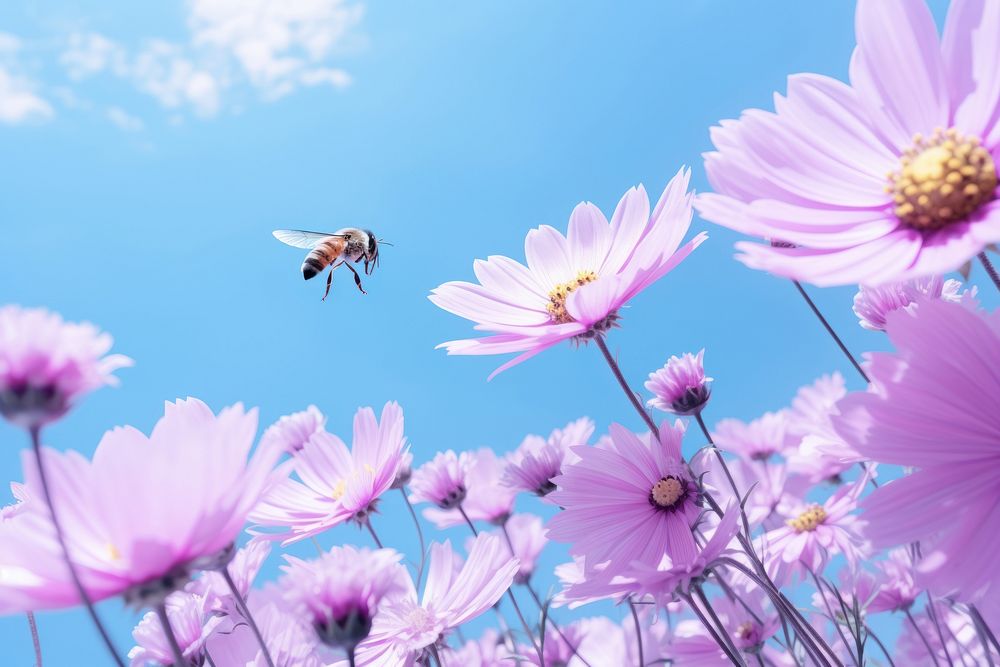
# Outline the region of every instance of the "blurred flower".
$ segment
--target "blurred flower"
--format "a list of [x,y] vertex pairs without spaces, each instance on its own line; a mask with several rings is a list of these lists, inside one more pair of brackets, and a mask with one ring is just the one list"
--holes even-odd
[[322,431],[315,432],[301,449],[294,454],[291,465],[301,482],[282,474],[251,514],[251,520],[259,527],[276,527],[281,530],[261,534],[273,539],[283,539],[286,545],[323,532],[336,525],[352,520],[362,524],[376,508],[379,497],[390,489],[395,480],[407,445],[404,430],[403,412],[397,403],[389,402],[384,405],[379,421],[371,408],[361,408],[355,414],[351,450],[335,435]]
[[132,360],[120,354],[108,355],[113,339],[89,323],[67,323],[58,314],[42,309],[26,309],[13,305],[0,308],[0,415],[23,428],[36,428],[61,417],[83,395],[105,385],[115,385],[119,381],[112,374],[115,370],[133,365]]
[[449,631],[479,616],[497,602],[510,586],[518,568],[518,563],[501,539],[493,535],[481,534],[476,539],[464,564],[448,542],[432,544],[430,565],[422,599],[419,603],[411,584],[409,593],[383,608],[376,618],[371,636],[358,647],[358,664],[363,665],[382,660],[382,664],[411,664],[413,659],[422,659],[428,647],[438,645]]
[[775,413],[769,412],[748,423],[735,419],[723,419],[717,424],[713,434],[714,441],[719,448],[737,455],[747,460],[766,461],[776,454],[781,454],[793,446],[794,441],[787,432],[787,415],[785,411]]
[[[501,482],[506,463],[489,448],[482,448],[470,454],[471,460],[465,478],[466,493],[464,499],[460,501],[462,509],[471,521],[485,521],[498,526],[506,521],[513,510],[516,491]],[[444,509],[438,507],[425,509],[423,514],[440,529],[462,524],[466,521],[458,510],[456,503],[455,507]]]
[[[591,617],[577,620],[571,624],[560,626],[558,631],[549,624],[546,628],[546,634],[543,649],[543,667],[579,667],[605,665],[631,666],[636,663],[621,662],[626,653],[625,635],[621,626],[605,617]],[[521,644],[517,653],[523,656],[523,664],[539,666],[538,653],[530,646]]]
[[889,313],[901,309],[911,309],[916,299],[923,297],[936,298],[955,303],[968,303],[974,307],[978,303],[975,298],[976,288],[960,292],[962,282],[951,279],[945,281],[939,276],[930,276],[897,283],[892,283],[877,287],[859,286],[859,290],[855,296],[853,309],[862,327],[874,331],[885,331],[886,317]]
[[921,300],[913,313],[898,311],[888,316],[887,333],[898,352],[870,354],[871,390],[852,394],[838,404],[841,414],[833,420],[838,432],[862,455],[875,461],[915,468],[915,472],[877,488],[863,503],[868,535],[877,548],[921,542],[918,582],[940,596],[952,596],[959,601],[972,602],[997,595],[994,539],[1000,532],[1000,514],[994,511],[1000,487],[994,468],[1000,464],[1000,425],[996,403],[1000,392],[1000,376],[992,370],[1000,366],[1000,318],[971,311],[960,305],[936,300]]
[[[267,646],[276,667],[323,667],[328,662],[321,659],[317,651],[319,647],[316,632],[282,599],[276,586],[272,584],[264,590],[253,590],[250,594],[247,603]],[[207,651],[217,667],[267,667],[267,663],[260,646],[248,624],[237,618],[226,617],[208,640]]]
[[[217,416],[201,401],[190,399],[165,404],[165,413],[148,437],[130,426],[106,432],[90,461],[75,452],[60,453],[46,448],[42,451],[51,480],[52,498],[62,518],[66,541],[86,590],[94,601],[124,593],[127,600],[143,606],[161,599],[184,584],[193,570],[210,568],[227,552],[242,529],[249,511],[261,495],[279,451],[260,449],[247,461],[257,423],[256,411],[245,412],[241,404],[222,410]],[[0,525],[15,528],[0,538],[0,568],[29,573],[19,578],[5,578],[3,599],[8,603],[17,594],[29,594],[33,609],[58,608],[78,604],[77,592],[69,578],[40,489],[34,457],[27,451],[22,458],[26,484],[33,502],[15,521]]]
[[[508,547],[508,552],[519,560],[519,568],[515,579],[515,583],[523,584],[529,581],[535,569],[537,559],[548,542],[541,517],[532,514],[520,513],[511,516],[500,531],[490,531],[490,533],[501,538]],[[467,542],[467,548],[471,548],[474,541],[471,537]],[[506,537],[502,532],[506,530]],[[510,543],[506,543],[509,536]]]
[[303,610],[321,641],[327,645],[350,651],[369,635],[373,621],[383,599],[403,596],[412,590],[412,583],[404,567],[399,564],[402,555],[391,549],[371,550],[345,546],[333,548],[316,559],[307,561],[285,555],[287,564],[281,567],[284,573],[280,583],[291,606]]
[[840,474],[862,458],[858,453],[849,447],[833,428],[832,416],[839,413],[835,404],[847,394],[844,379],[840,373],[835,372],[818,378],[813,384],[800,388],[792,402],[792,407],[787,416],[787,432],[800,442],[785,453],[790,472],[806,476],[812,483],[827,481],[839,482]]
[[893,611],[902,611],[910,608],[922,591],[915,584],[912,558],[908,548],[900,547],[889,551],[888,559],[876,562],[875,566],[879,569],[877,594],[869,607],[872,612]]
[[[754,584],[732,586],[736,600],[724,595],[712,600],[712,604],[737,648],[745,654],[752,655],[760,653],[765,645],[781,626],[781,621],[763,590]],[[741,577],[739,581],[747,581]]]
[[767,532],[759,540],[758,552],[764,554],[764,561],[775,584],[783,587],[792,577],[801,576],[810,571],[819,573],[826,567],[830,554],[843,553],[851,567],[856,567],[860,559],[866,555],[867,545],[861,534],[863,522],[851,513],[857,508],[857,499],[869,478],[864,476],[852,486],[843,486],[822,504],[801,502],[790,514],[784,525]]
[[402,489],[409,483],[412,476],[412,468],[413,456],[411,451],[407,450],[402,454],[399,468],[395,479],[391,487],[393,489]]
[[[208,614],[205,597],[193,595],[185,592],[176,592],[166,598],[166,610],[171,629],[185,658],[193,664],[202,664],[206,641],[223,620],[221,616]],[[129,651],[128,656],[133,667],[138,667],[151,664],[169,666],[174,664],[173,654],[162,625],[155,612],[147,612],[131,634],[138,645]]]
[[704,348],[696,355],[686,353],[680,357],[672,356],[662,368],[650,374],[644,388],[655,396],[646,403],[652,407],[679,415],[692,415],[700,412],[711,396],[709,384],[713,379],[705,376],[703,365]]
[[[225,566],[238,592],[245,600],[257,575],[271,551],[270,541],[254,538],[242,548],[235,552],[233,559]],[[231,616],[239,614],[238,606],[232,598],[232,593],[222,574],[216,571],[206,571],[202,576],[188,584],[185,590],[208,597],[208,606],[214,611],[225,613]]]
[[619,308],[670,271],[708,237],[703,233],[679,248],[691,222],[691,195],[687,192],[690,172],[683,168],[669,183],[650,216],[648,196],[642,186],[629,190],[623,197],[609,222],[593,203],[579,203],[570,216],[568,237],[546,224],[529,232],[524,243],[528,267],[501,255],[473,263],[479,284],[451,281],[434,289],[429,299],[439,307],[476,323],[476,329],[489,332],[489,336],[443,343],[449,354],[473,355],[522,353],[496,370],[490,378],[562,341],[585,340],[608,330],[616,321]]
[[306,410],[282,416],[266,430],[261,440],[261,446],[277,446],[293,455],[301,450],[313,435],[325,431],[326,418],[315,405],[310,405]]
[[440,656],[443,662],[443,667],[511,667],[513,655],[495,630],[487,629],[479,639],[469,640],[457,649],[442,651]]
[[743,503],[751,529],[761,524],[766,528],[771,528],[782,523],[775,516],[789,511],[791,505],[809,490],[811,485],[805,477],[791,474],[787,465],[776,461],[768,462],[749,459],[737,459],[728,461],[727,466],[741,497],[736,496],[727,476],[715,456],[706,450],[693,458],[691,466],[697,477],[701,477],[703,485],[710,490],[720,506]]
[[435,455],[433,460],[414,470],[410,484],[412,492],[409,499],[414,503],[430,502],[442,509],[453,509],[463,502],[467,494],[466,479],[469,469],[475,460],[472,454],[464,452],[458,455],[451,450]]
[[673,426],[666,422],[661,426],[659,443],[648,433],[641,437],[614,423],[610,429],[612,444],[608,449],[596,447],[576,447],[572,449],[581,459],[568,467],[554,480],[559,489],[551,494],[552,501],[565,508],[550,520],[548,537],[553,540],[570,543],[570,553],[586,557],[588,565],[610,561],[614,570],[640,562],[655,567],[665,553],[677,564],[694,562],[698,551],[692,533],[692,526],[700,514],[698,488],[681,456],[681,442],[685,426],[679,421]]
[[574,462],[577,458],[570,450],[573,446],[586,445],[593,433],[595,427],[593,421],[585,417],[568,424],[564,429],[554,429],[547,440],[535,435],[528,435],[510,456],[503,480],[506,485],[544,497],[557,488],[551,480],[560,473],[565,461]]
[[[913,615],[917,629],[909,623],[903,624],[894,655],[897,664],[921,666],[940,665],[986,665],[1000,661],[1000,653],[991,647],[991,659],[987,659],[982,642],[971,619],[956,606],[941,602],[935,602],[934,609],[941,628],[926,614]],[[928,643],[934,653],[932,658],[928,651]]]
[[952,2],[941,41],[931,13],[923,2],[908,0],[860,0],[856,16],[857,47],[850,63],[850,85],[814,73],[790,76],[787,96],[775,98],[776,114],[753,109],[711,131],[717,151],[706,155],[705,167],[716,194],[700,195],[696,205],[704,218],[743,233],[784,242],[776,245],[741,242],[739,259],[752,268],[822,285],[877,284],[952,271],[1000,238],[1000,203],[993,199],[997,181],[994,153],[1000,144],[996,89],[1000,83],[995,46],[1000,40],[1000,8],[994,2]]

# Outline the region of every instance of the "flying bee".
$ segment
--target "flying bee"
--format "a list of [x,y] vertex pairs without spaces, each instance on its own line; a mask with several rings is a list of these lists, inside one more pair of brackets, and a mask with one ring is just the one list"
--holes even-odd
[[362,285],[360,274],[351,264],[364,261],[364,274],[370,276],[379,263],[379,242],[372,231],[355,228],[345,228],[333,233],[305,231],[301,230],[276,230],[272,233],[276,239],[290,246],[311,250],[306,256],[301,267],[304,279],[309,280],[330,267],[323,301],[327,298],[332,285],[333,271],[340,266],[345,266],[353,272],[356,285],[363,294],[367,294]]

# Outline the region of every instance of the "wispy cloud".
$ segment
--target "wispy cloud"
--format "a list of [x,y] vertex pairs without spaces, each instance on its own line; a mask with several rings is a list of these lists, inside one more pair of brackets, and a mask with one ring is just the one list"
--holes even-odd
[[131,115],[119,107],[111,106],[106,111],[106,116],[114,125],[126,132],[138,132],[143,130],[145,126],[142,120],[136,117]]
[[25,73],[19,59],[19,53],[22,47],[20,39],[7,33],[0,33],[0,123],[15,124],[45,121],[53,117],[55,113],[51,104],[38,93],[39,84]]

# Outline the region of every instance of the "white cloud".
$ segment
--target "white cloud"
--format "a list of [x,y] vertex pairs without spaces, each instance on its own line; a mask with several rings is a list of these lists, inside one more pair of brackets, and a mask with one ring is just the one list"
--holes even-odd
[[343,0],[189,0],[187,23],[189,35],[185,42],[172,42],[155,38],[147,39],[139,49],[127,49],[106,36],[91,32],[72,33],[59,60],[70,78],[77,82],[105,72],[127,81],[137,89],[155,98],[162,106],[175,112],[192,112],[199,117],[213,117],[227,105],[235,106],[247,91],[268,102],[289,94],[302,86],[312,87],[326,85],[339,89],[350,85],[351,77],[345,70],[332,66],[331,61],[362,17],[362,6]]
[[0,33],[0,123],[14,124],[45,121],[56,115],[51,104],[38,94],[38,85],[23,72],[18,57],[22,42],[16,36],[6,33]]
[[122,130],[128,132],[139,132],[143,130],[145,126],[142,120],[129,114],[121,108],[112,106],[107,109],[106,114],[107,118],[115,125]]

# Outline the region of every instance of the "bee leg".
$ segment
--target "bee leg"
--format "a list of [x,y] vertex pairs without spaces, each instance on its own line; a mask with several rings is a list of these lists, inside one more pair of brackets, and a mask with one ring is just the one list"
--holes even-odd
[[326,289],[322,299],[324,302],[329,294],[331,288],[333,275],[333,271],[334,267],[331,267],[326,284]]
[[349,264],[345,262],[343,265],[347,266],[351,270],[354,275],[354,279],[356,284],[358,288],[363,294],[367,294],[362,285],[360,276],[354,267]]

